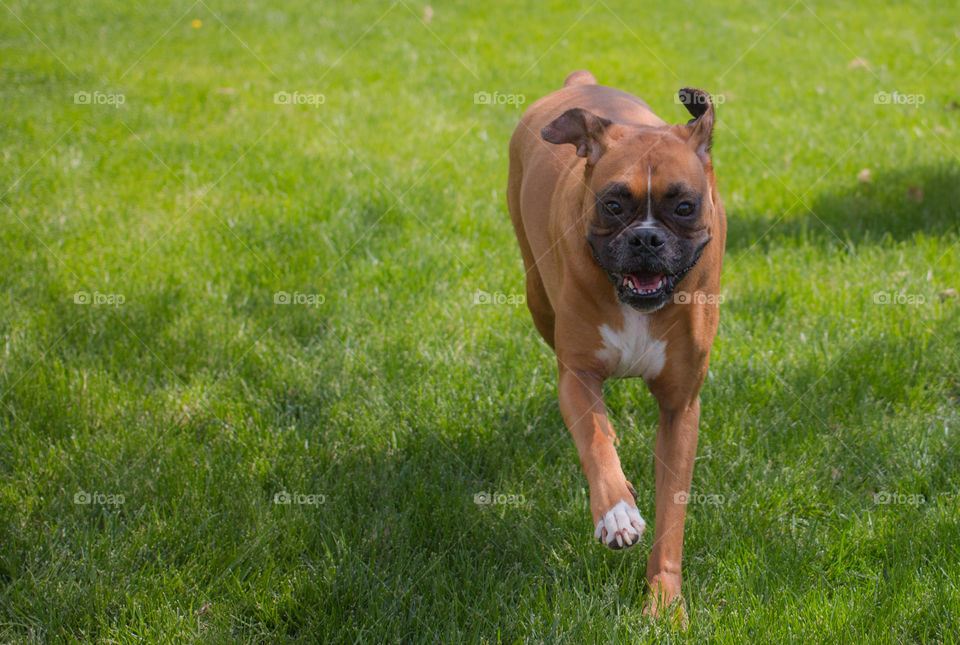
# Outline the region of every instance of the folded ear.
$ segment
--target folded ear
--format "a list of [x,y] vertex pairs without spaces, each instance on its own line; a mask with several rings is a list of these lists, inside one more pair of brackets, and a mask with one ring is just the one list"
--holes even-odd
[[714,108],[710,95],[705,91],[695,88],[681,88],[678,93],[679,99],[694,118],[685,125],[689,132],[689,140],[697,154],[705,164],[710,161],[709,155],[712,143],[712,132],[714,124]]
[[597,162],[606,150],[608,142],[606,131],[612,122],[581,108],[571,108],[542,128],[541,135],[545,141],[556,144],[572,144],[576,146],[576,155],[586,158],[588,166]]

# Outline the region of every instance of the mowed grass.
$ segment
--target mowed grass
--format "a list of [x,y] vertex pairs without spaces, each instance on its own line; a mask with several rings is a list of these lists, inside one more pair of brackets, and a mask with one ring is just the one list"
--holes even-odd
[[[960,639],[960,302],[960,201],[958,39],[953,3],[727,3],[719,10],[689,0],[662,6],[615,1],[563,3],[347,3],[285,2],[64,3],[10,0],[0,10],[2,137],[0,144],[0,643],[591,642],[955,643]],[[721,326],[702,400],[701,434],[685,543],[686,633],[643,617],[644,572],[652,531],[629,553],[611,553],[593,542],[585,481],[556,404],[554,360],[521,305],[474,305],[478,289],[512,303],[523,290],[523,271],[504,203],[508,138],[524,106],[474,103],[478,91],[521,96],[525,105],[559,86],[569,70],[586,67],[604,83],[636,92],[670,122],[689,118],[673,96],[682,85],[702,86],[718,99],[714,160],[729,220]],[[606,386],[625,468],[652,526],[655,402],[638,380]],[[299,93],[304,103],[275,103],[276,92]],[[877,103],[878,91],[909,98]],[[474,503],[483,491],[499,503]]]

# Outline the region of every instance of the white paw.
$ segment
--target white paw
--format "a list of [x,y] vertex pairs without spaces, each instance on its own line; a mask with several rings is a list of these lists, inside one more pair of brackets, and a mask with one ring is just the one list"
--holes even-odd
[[620,549],[629,547],[638,543],[646,527],[645,522],[637,509],[631,506],[626,501],[621,500],[598,521],[595,531],[595,537],[612,549]]

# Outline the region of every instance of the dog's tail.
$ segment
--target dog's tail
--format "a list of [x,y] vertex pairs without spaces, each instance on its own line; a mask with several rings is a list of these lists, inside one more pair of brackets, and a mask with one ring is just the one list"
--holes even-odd
[[597,81],[593,74],[586,70],[575,70],[567,76],[564,82],[564,87],[568,87],[576,85],[584,85],[597,84]]

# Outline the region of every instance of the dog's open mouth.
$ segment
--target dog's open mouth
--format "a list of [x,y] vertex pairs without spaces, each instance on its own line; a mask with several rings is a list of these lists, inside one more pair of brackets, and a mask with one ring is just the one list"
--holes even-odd
[[644,312],[652,312],[666,304],[678,281],[682,278],[683,274],[644,273],[629,273],[615,274],[611,276],[616,287],[618,299],[634,308]]
[[692,262],[675,273],[663,273],[663,267],[657,267],[652,270],[637,269],[630,272],[617,272],[606,270],[607,275],[617,290],[617,300],[645,313],[652,313],[667,304],[677,285],[700,260],[700,255],[710,239],[706,240],[694,254]]
[[642,312],[651,313],[663,307],[670,299],[677,285],[695,265],[699,258],[698,256],[693,263],[676,273],[666,273],[637,271],[630,273],[607,273],[616,287],[617,296],[620,301]]
[[[695,252],[689,264],[678,271],[671,273],[664,272],[665,268],[662,264],[648,268],[633,268],[629,271],[616,271],[603,269],[615,287],[617,296],[620,301],[642,312],[651,313],[660,309],[669,301],[676,287],[691,269],[697,264],[709,238]],[[594,256],[601,268],[604,267],[595,251]]]
[[620,281],[620,287],[626,290],[632,295],[647,296],[654,295],[665,287],[667,283],[667,278],[663,274],[647,275],[623,274]]

